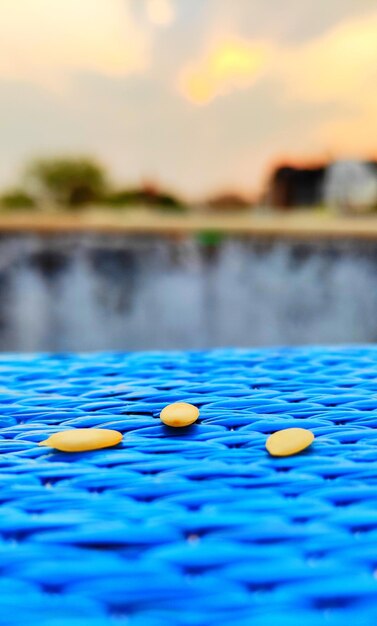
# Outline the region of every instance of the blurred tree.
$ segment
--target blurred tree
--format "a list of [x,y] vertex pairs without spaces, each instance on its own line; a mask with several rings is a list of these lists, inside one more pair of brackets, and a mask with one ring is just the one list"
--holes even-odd
[[141,191],[138,189],[129,188],[131,189],[124,189],[111,192],[105,197],[105,202],[110,205],[118,208],[134,206],[143,203],[141,196]]
[[101,166],[92,159],[83,157],[84,158],[62,158],[37,160],[28,167],[26,173],[26,180],[29,187],[40,203],[47,203],[70,207],[78,207],[90,203],[101,202],[106,193],[107,187],[106,174]]
[[210,197],[204,204],[205,207],[211,210],[216,211],[221,211],[225,212],[230,211],[234,211],[248,209],[252,206],[252,202],[248,199],[241,195],[236,192],[226,192]]
[[115,191],[107,195],[106,202],[111,205],[119,208],[137,206],[142,205],[150,207],[150,206],[165,210],[174,211],[182,211],[186,209],[186,205],[177,197],[169,193],[158,190],[158,188],[151,185],[145,185],[139,188],[133,188]]
[[0,196],[0,204],[1,208],[8,209],[27,209],[34,208],[36,205],[34,198],[22,189],[20,188],[16,188],[7,191]]

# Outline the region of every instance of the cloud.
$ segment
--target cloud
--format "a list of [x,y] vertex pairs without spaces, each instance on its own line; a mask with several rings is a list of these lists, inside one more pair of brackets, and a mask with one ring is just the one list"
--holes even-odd
[[140,28],[133,18],[130,5],[123,0],[35,0],[1,0],[0,17],[0,36],[2,52],[0,59],[0,78],[19,79],[46,85],[56,85],[65,80],[71,72],[90,71],[112,76],[117,76],[143,71],[148,63],[148,44],[147,33]]
[[343,21],[322,36],[306,43],[281,49],[272,72],[283,84],[283,97],[286,103],[300,102],[302,109],[308,104],[315,105],[334,103],[337,107],[331,115],[317,122],[316,130],[318,138],[326,149],[335,156],[346,156],[351,155],[365,157],[376,152],[377,121],[377,13],[371,13],[368,17]]
[[283,85],[282,98],[304,102],[324,102],[347,99],[351,102],[358,101],[362,92],[366,97],[377,88],[377,12],[357,19],[344,20],[321,35],[307,41],[291,44],[270,40],[248,39],[225,29],[223,22],[219,29],[212,33],[212,42],[201,57],[186,64],[179,72],[178,83],[180,91],[187,99],[196,104],[205,104],[222,95],[251,87],[261,76],[275,79]]
[[289,97],[305,101],[318,102],[348,98],[352,101],[358,100],[362,94],[366,97],[377,88],[377,13],[364,18],[341,23],[324,35],[309,42],[298,46],[282,49],[277,58],[277,71],[281,73],[286,84]]
[[146,0],[146,13],[149,20],[154,24],[158,26],[167,26],[171,25],[175,17],[175,13],[173,5],[171,0]]
[[260,76],[270,52],[267,46],[261,42],[250,42],[234,37],[227,37],[223,40],[218,41],[215,45],[211,45],[203,57],[194,62],[187,65],[180,73],[178,79],[178,87],[182,94],[190,101],[195,104],[206,104],[218,96],[248,87]]
[[[92,153],[104,161],[120,182],[134,182],[145,177],[155,178],[194,196],[221,187],[249,189],[257,185],[276,157],[312,158],[358,150],[361,156],[374,147],[377,134],[377,64],[376,47],[377,18],[373,0],[330,0],[317,0],[315,6],[311,0],[252,0],[59,0],[0,0],[0,116],[4,129],[0,151],[0,185],[11,179],[22,162],[36,154]],[[370,3],[369,16],[364,17]]]

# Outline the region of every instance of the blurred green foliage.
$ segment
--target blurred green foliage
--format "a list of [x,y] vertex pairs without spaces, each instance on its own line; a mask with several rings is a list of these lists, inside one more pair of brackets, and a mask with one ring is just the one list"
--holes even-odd
[[25,180],[30,191],[40,204],[44,203],[72,208],[79,207],[87,204],[101,202],[107,191],[108,186],[106,174],[102,166],[90,158],[61,158],[36,160],[27,168]]
[[8,208],[30,208],[36,206],[41,208],[58,207],[64,209],[78,209],[90,204],[122,209],[138,206],[152,207],[162,211],[181,212],[187,208],[186,204],[172,194],[161,190],[154,183],[145,184],[139,187],[118,190],[111,187],[108,181],[107,173],[101,165],[89,157],[61,157],[50,159],[46,158],[33,161],[26,169],[24,179],[25,190],[20,188],[3,195],[4,205]]
[[0,207],[3,209],[13,210],[22,209],[28,209],[35,208],[36,204],[34,198],[27,193],[23,190],[18,188],[14,188],[3,193],[0,197]]
[[182,212],[188,207],[179,199],[171,194],[159,191],[158,189],[153,189],[146,187],[141,188],[133,188],[115,191],[107,195],[103,202],[114,207],[124,208],[137,206],[141,205],[174,212]]
[[206,230],[198,233],[197,236],[197,241],[202,245],[208,247],[216,247],[221,244],[225,237],[224,233],[218,231],[210,230]]

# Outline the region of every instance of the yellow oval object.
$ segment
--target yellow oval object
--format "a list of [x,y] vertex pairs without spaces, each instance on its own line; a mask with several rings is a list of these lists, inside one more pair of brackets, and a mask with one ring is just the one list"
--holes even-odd
[[272,456],[283,457],[293,455],[298,453],[310,446],[314,439],[314,434],[309,430],[301,428],[287,428],[289,429],[280,430],[269,436],[266,442],[266,448]]
[[72,429],[55,433],[45,440],[38,444],[42,446],[48,446],[64,452],[80,452],[105,448],[117,445],[122,440],[123,436],[120,432],[108,429],[92,428],[83,428],[79,429]]
[[160,420],[166,425],[173,427],[184,427],[193,424],[198,419],[199,413],[199,409],[191,404],[183,402],[177,402],[166,406],[160,413]]

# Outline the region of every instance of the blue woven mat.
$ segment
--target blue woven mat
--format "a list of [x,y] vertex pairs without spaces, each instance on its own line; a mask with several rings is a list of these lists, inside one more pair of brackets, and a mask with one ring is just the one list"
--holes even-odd
[[[229,626],[302,626],[335,625],[376,626],[377,617],[377,347],[339,349],[295,349],[177,353],[108,354],[84,356],[3,356],[0,360],[0,573],[0,626],[26,625],[53,626],[118,626],[220,625]],[[38,447],[37,443],[62,428],[104,426],[124,432],[124,442],[117,448],[81,454],[65,454]],[[316,442],[302,455],[283,459],[269,458],[264,447],[268,433],[290,426],[304,426],[315,432]],[[189,429],[170,430],[157,419],[162,407],[180,399],[201,407],[200,422]]]

